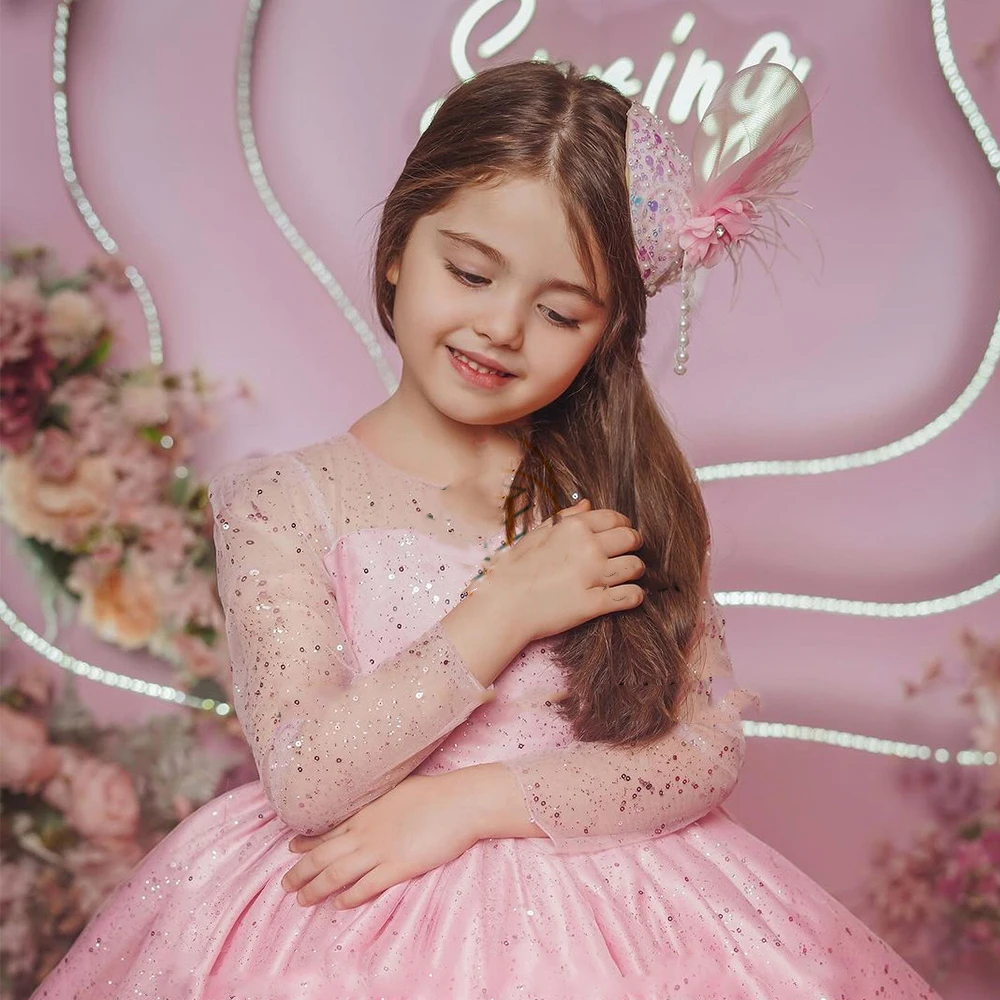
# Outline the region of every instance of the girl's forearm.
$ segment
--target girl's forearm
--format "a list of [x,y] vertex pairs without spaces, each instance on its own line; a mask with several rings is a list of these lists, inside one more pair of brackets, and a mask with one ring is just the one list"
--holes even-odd
[[479,839],[534,837],[545,837],[546,833],[533,823],[517,777],[503,763],[485,763],[457,769],[439,776],[452,784],[454,792],[467,806],[470,826]]

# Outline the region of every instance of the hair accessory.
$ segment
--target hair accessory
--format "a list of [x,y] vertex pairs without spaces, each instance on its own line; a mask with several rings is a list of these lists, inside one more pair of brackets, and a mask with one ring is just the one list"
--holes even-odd
[[[777,63],[763,63],[744,68],[719,86],[702,119],[689,157],[683,154],[668,127],[642,104],[634,102],[628,114],[626,162],[630,207],[638,261],[647,295],[652,296],[666,284],[681,281],[681,303],[674,371],[679,375],[686,373],[694,272],[699,267],[711,268],[728,255],[738,269],[744,246],[779,246],[777,220],[787,221],[784,203],[794,193],[781,189],[812,152],[811,110],[804,88],[791,71]],[[765,212],[774,217],[771,225],[763,223]]]

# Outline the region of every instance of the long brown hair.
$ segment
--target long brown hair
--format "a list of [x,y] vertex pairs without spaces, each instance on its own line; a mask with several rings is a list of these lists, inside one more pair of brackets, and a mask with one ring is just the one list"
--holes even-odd
[[400,257],[416,220],[439,209],[463,187],[515,176],[549,179],[559,190],[578,256],[591,281],[596,277],[594,253],[600,253],[609,282],[608,321],[598,345],[574,381],[559,398],[531,415],[528,436],[505,506],[508,544],[514,539],[519,511],[537,509],[543,519],[572,504],[573,492],[628,516],[642,537],[646,574],[637,582],[649,591],[640,606],[600,616],[547,640],[564,670],[568,695],[558,704],[579,739],[638,745],[663,735],[676,723],[680,701],[691,679],[687,658],[701,609],[700,580],[709,537],[707,516],[696,478],[662,415],[638,358],[646,326],[646,298],[635,254],[626,187],[625,134],[629,101],[609,84],[583,76],[572,66],[522,61],[489,69],[452,90],[413,149],[383,208],[372,272],[379,318],[391,339],[394,287],[386,277],[392,263]]

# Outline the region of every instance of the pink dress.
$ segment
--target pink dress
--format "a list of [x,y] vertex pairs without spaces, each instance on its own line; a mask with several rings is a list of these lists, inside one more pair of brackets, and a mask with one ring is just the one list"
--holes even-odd
[[[236,708],[259,767],[260,779],[211,801],[180,824],[112,895],[34,997],[50,1000],[359,1000],[376,997],[439,1000],[668,1000],[924,1000],[938,997],[886,944],[810,878],[731,819],[720,806],[737,782],[744,751],[740,714],[750,698],[744,689],[718,690],[731,674],[720,616],[708,590],[693,664],[703,681],[680,725],[648,748],[632,750],[576,742],[551,703],[563,682],[545,640],[527,645],[487,690],[469,673],[439,624],[503,536],[484,537],[449,508],[447,490],[390,466],[349,433],[293,451],[243,460],[224,469],[212,482],[220,589],[233,662]],[[518,778],[529,812],[547,837],[482,840],[458,858],[350,910],[300,906],[279,882],[297,858],[286,847],[294,831],[316,833],[331,828],[414,770],[428,775],[486,761],[502,761]]]

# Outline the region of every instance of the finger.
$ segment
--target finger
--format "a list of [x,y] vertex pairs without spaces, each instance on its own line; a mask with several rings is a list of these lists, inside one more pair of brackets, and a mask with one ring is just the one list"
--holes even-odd
[[297,892],[296,899],[301,906],[313,906],[327,899],[346,886],[350,886],[373,869],[373,862],[361,853],[357,852],[325,868]]
[[608,587],[620,582],[639,579],[645,572],[646,566],[642,559],[635,555],[620,555],[607,560],[605,571],[601,582],[603,586]]
[[358,849],[358,845],[347,838],[337,838],[336,840],[319,846],[303,856],[286,872],[281,881],[281,886],[289,893],[300,889],[325,869],[334,864]]
[[292,838],[288,845],[289,850],[296,853],[305,853],[334,837],[346,832],[348,828],[347,823],[343,823],[322,834],[311,836],[299,834]]
[[[620,522],[614,522],[608,519],[605,527],[594,527],[595,536],[605,554],[609,556],[617,556],[633,551],[642,547],[643,542],[640,532],[633,528]],[[606,513],[602,511],[594,513]]]
[[618,585],[593,588],[592,592],[597,610],[594,616],[639,606],[645,600],[645,590],[638,584],[619,584]]
[[358,906],[373,899],[387,889],[406,880],[410,877],[398,869],[394,869],[387,865],[378,865],[370,870],[350,887],[336,897],[333,902],[338,909],[346,909]]

